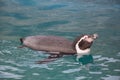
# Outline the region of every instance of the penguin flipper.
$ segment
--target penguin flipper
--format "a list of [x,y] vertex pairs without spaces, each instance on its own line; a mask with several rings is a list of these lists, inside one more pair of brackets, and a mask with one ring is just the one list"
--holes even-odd
[[38,64],[43,64],[54,61],[63,56],[64,55],[58,54],[52,54],[49,56],[47,57],[49,58],[39,61],[35,62]]
[[24,48],[25,46],[23,44],[22,46],[18,46],[17,48]]

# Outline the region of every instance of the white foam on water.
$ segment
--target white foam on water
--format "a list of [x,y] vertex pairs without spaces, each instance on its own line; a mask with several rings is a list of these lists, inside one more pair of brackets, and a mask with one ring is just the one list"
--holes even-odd
[[9,78],[18,79],[22,79],[24,76],[16,74],[13,73],[0,71],[0,78]]
[[107,67],[109,66],[104,64],[106,63],[100,63],[102,64],[98,64],[103,67]]
[[120,72],[120,69],[114,69],[114,71],[116,71]]
[[8,53],[6,54],[12,54],[12,52],[8,50],[2,50],[2,53],[4,54]]
[[112,62],[116,62],[120,61],[119,59],[112,58],[106,57],[101,57],[97,60],[100,61],[108,60],[106,61],[107,63]]
[[1,55],[5,55],[4,54],[1,50],[0,53]]
[[120,62],[120,60],[118,59],[111,58],[107,58],[108,62],[107,60],[108,64],[110,62]]
[[26,70],[19,69],[15,67],[4,65],[0,65],[0,70],[9,70],[13,71],[24,72]]
[[102,72],[93,72],[91,71],[88,73],[93,74],[102,74]]
[[84,76],[79,76],[81,77],[76,77],[75,80],[79,80],[87,78]]
[[[9,63],[15,65],[19,67],[24,66],[20,64],[15,62],[16,61],[10,60],[9,61],[5,61],[5,62],[5,63]],[[4,62],[4,60],[2,60],[3,62]]]
[[32,75],[36,75],[37,76],[41,74],[37,73],[32,73]]
[[113,76],[109,75],[106,77],[102,77],[103,80],[120,80],[120,76]]
[[77,72],[81,70],[81,68],[76,68],[78,69],[70,69],[62,71],[62,73],[70,73]]
[[94,59],[102,57],[101,55],[97,55],[92,57],[94,58]]
[[31,68],[42,68],[50,70],[52,70],[54,69],[47,66],[49,65],[45,64],[40,64],[42,65],[38,64],[33,64],[31,65],[27,65]]

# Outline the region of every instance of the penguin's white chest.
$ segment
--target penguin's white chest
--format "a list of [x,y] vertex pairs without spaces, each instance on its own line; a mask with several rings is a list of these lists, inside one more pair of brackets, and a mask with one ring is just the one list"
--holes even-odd
[[87,55],[90,54],[90,48],[83,50],[80,49],[78,43],[77,43],[75,47],[76,47],[77,57],[76,56],[76,61],[79,61],[79,57],[80,59],[83,55]]
[[90,53],[90,48],[83,50],[80,49],[78,45],[78,44],[77,42],[76,47],[77,55],[86,55]]
[[86,36],[83,37],[77,42],[75,46],[77,54],[78,55],[86,55],[90,53],[90,48],[84,49],[86,50],[81,50],[79,46],[79,44],[81,41],[81,40],[86,38]]

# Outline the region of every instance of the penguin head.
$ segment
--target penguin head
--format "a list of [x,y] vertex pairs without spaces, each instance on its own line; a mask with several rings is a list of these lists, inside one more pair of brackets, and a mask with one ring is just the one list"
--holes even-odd
[[98,34],[95,34],[89,35],[86,34],[78,37],[77,37],[73,43],[73,46],[76,51],[77,54],[88,54],[90,51],[90,49],[94,40],[98,38]]

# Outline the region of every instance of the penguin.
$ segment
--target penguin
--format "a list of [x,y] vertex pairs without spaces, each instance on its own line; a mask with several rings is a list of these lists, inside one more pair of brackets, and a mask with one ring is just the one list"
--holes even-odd
[[20,43],[21,41],[22,46],[19,47],[21,48],[26,47],[30,48],[34,50],[40,51],[44,51],[48,53],[49,54],[51,55],[49,56],[48,57],[48,58],[41,61],[37,61],[37,63],[42,64],[40,63],[45,63],[53,61],[57,59],[58,58],[62,57],[64,55],[77,55],[76,61],[77,60],[78,62],[78,60],[81,56],[90,54],[90,47],[92,46],[93,42],[98,36],[98,34],[94,34],[88,35],[90,34],[87,34],[79,36],[73,41],[71,41],[63,37],[57,36],[47,36],[39,35],[33,36],[29,36],[22,38],[20,38]]

